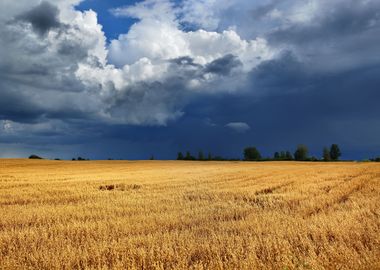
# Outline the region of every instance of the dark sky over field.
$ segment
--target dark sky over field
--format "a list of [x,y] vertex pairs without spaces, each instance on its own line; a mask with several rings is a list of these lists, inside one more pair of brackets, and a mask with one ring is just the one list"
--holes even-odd
[[323,147],[336,143],[340,144],[345,159],[362,159],[380,155],[380,2],[376,0],[182,0],[175,1],[163,0],[130,1],[124,0],[45,0],[1,0],[0,5],[0,157],[25,157],[32,153],[51,158],[70,158],[80,156],[96,159],[112,158],[145,159],[152,155],[164,159],[175,158],[178,151],[208,152],[229,157],[241,157],[244,146],[255,145],[265,156],[281,150],[294,150],[299,143],[308,145],[311,153],[320,157]]

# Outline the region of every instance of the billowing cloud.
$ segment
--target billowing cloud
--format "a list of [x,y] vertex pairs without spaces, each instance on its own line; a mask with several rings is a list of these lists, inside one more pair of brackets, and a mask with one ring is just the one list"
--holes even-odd
[[57,7],[53,5],[48,2],[42,2],[41,4],[17,17],[16,19],[22,20],[26,22],[31,24],[35,31],[40,32],[38,33],[44,34],[52,28],[58,28],[60,25],[58,18],[59,11]]
[[51,3],[44,2],[34,7],[25,6],[23,11],[6,21],[0,28],[0,33],[2,37],[0,41],[0,69],[1,73],[0,90],[0,118],[17,121],[38,121],[51,118],[87,118],[98,112],[102,102],[99,96],[99,90],[93,89],[86,89],[82,82],[75,75],[80,63],[88,63],[92,65],[103,65],[106,61],[105,39],[100,27],[97,23],[96,14],[91,11],[80,13],[72,9],[68,12],[58,12],[58,7]]
[[99,84],[107,99],[105,113],[114,121],[135,124],[162,125],[183,115],[182,109],[193,92],[213,92],[234,91],[240,87],[239,83],[225,83],[227,79],[233,82],[242,81],[244,76],[254,67],[264,60],[272,58],[275,53],[268,47],[265,39],[243,40],[232,30],[226,30],[221,33],[199,30],[192,32],[182,31],[176,7],[169,1],[149,1],[139,2],[133,6],[114,9],[113,13],[117,16],[131,16],[137,18],[138,22],[133,25],[127,34],[120,35],[118,39],[111,41],[108,54],[109,64],[103,67],[95,67],[81,64],[76,76],[92,88]]
[[[240,87],[233,82],[242,81],[245,74],[262,61],[271,58],[274,54],[267,45],[265,39],[243,40],[232,30],[227,30],[220,33],[201,30],[186,32],[181,30],[177,10],[171,2],[149,0],[129,7],[113,10],[116,16],[135,16],[138,20],[127,33],[122,35],[107,46],[105,36],[97,20],[97,14],[92,11],[79,12],[74,9],[75,1],[69,3],[48,1],[27,5],[8,3],[13,9],[13,16],[3,17],[5,22],[1,28],[1,57],[0,68],[2,72],[1,93],[2,106],[0,110],[0,118],[15,121],[44,121],[48,119],[91,119],[106,123],[121,123],[139,125],[165,125],[183,115],[183,108],[188,102],[192,92],[209,92],[234,91]],[[187,58],[195,65],[178,64],[174,61]],[[228,79],[233,83],[225,83]]]
[[[244,40],[233,30],[225,30],[221,32],[209,32],[201,29],[196,31],[184,32],[181,28],[179,18],[176,17],[176,10],[170,8],[171,6],[168,1],[148,1],[149,5],[144,1],[136,6],[114,10],[116,14],[136,17],[140,21],[132,26],[128,33],[120,36],[118,40],[112,40],[110,47],[110,62],[119,66],[123,66],[127,64],[132,64],[144,57],[148,58],[154,61],[159,61],[181,57],[188,56],[194,59],[196,63],[205,64],[229,54],[239,57],[246,67],[246,69],[250,69],[260,63],[262,59],[270,59],[273,55],[273,51],[271,51],[264,39]],[[163,18],[155,14],[164,9]]]

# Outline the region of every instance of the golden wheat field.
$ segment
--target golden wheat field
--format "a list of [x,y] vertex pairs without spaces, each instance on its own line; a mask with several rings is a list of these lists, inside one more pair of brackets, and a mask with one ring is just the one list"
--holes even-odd
[[380,269],[380,165],[368,163],[314,163],[277,162],[270,163],[146,161],[92,161],[88,162],[13,160],[0,160],[0,269]]

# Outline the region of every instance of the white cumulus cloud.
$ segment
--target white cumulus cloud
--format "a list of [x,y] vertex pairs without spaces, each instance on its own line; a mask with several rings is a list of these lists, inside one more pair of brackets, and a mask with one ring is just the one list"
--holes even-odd
[[224,126],[235,131],[239,133],[244,133],[250,130],[251,129],[249,125],[247,123],[241,122],[232,122],[227,124]]

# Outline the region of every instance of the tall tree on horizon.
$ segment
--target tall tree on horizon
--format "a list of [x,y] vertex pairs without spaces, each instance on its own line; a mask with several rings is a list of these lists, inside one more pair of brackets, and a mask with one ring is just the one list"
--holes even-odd
[[182,152],[178,152],[177,156],[177,160],[184,160],[184,154],[183,156]]
[[188,151],[187,150],[186,155],[184,159],[185,160],[196,160],[196,158],[195,157],[191,155],[190,151]]
[[330,150],[330,154],[331,160],[336,161],[338,161],[341,155],[341,152],[339,146],[336,144],[332,144]]
[[295,160],[300,161],[304,161],[308,159],[308,149],[306,145],[298,145],[296,152],[295,151],[294,156]]
[[331,161],[331,158],[329,149],[326,147],[323,149],[323,160],[326,161]]
[[261,155],[259,151],[258,151],[256,147],[248,147],[244,149],[244,160],[249,161],[257,161],[261,160]]

